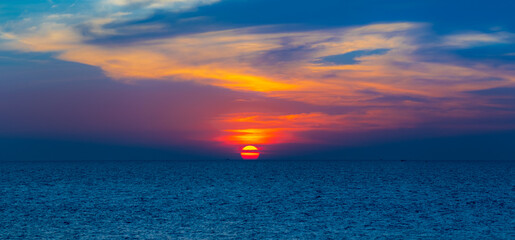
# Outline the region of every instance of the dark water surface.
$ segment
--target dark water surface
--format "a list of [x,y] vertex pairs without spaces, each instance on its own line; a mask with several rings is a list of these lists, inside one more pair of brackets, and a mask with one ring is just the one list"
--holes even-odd
[[0,239],[18,238],[27,239],[217,239],[234,238],[257,239],[503,239],[515,239],[515,191],[514,162],[469,162],[325,161],[185,161],[179,162],[50,162],[0,163]]

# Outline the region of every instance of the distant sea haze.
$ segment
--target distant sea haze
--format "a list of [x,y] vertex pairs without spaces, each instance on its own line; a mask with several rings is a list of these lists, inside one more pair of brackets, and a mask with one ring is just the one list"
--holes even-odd
[[79,162],[0,162],[0,239],[259,239],[513,239],[515,235],[513,220],[515,214],[513,169],[515,162],[447,161],[207,161],[170,161],[94,162],[83,161]]

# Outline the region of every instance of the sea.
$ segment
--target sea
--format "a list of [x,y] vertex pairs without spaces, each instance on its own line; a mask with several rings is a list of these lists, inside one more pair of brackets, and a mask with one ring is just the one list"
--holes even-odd
[[470,239],[515,239],[515,192],[514,161],[257,161],[140,161],[0,162],[0,239]]

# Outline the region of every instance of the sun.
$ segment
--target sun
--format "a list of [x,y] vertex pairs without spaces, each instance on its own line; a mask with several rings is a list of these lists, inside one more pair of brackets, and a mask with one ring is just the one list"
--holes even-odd
[[260,154],[257,147],[250,145],[247,146],[243,147],[241,150],[241,155],[242,159],[247,160],[257,160]]

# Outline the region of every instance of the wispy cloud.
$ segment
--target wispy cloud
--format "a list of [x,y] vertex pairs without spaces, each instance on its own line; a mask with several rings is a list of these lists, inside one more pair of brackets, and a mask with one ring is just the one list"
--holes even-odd
[[467,33],[450,35],[443,38],[443,45],[446,46],[462,48],[472,47],[480,45],[494,44],[505,43],[515,43],[515,35],[511,33],[505,32],[496,32],[494,33]]
[[217,2],[221,0],[103,0],[102,3],[112,5],[126,7],[136,7],[154,9],[164,9],[174,11],[182,11],[190,9],[198,6],[212,4]]

